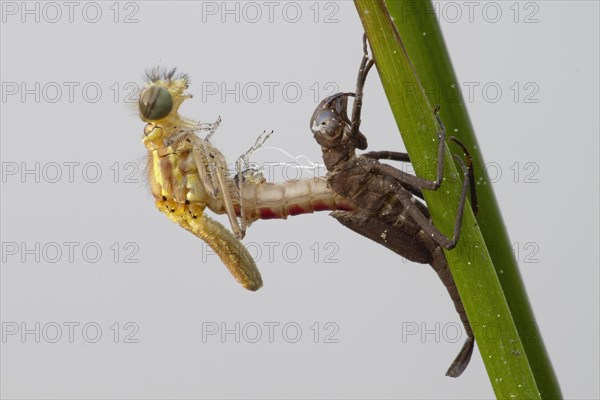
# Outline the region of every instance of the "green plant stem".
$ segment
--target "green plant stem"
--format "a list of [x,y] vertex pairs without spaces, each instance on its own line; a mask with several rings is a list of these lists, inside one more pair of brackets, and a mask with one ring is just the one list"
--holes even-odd
[[[461,238],[455,250],[446,252],[450,267],[475,334],[478,346],[494,391],[499,398],[520,398],[533,399],[541,397],[520,338],[482,235],[471,210],[467,208],[463,221]],[[355,0],[355,4],[369,40],[387,98],[416,172],[420,176],[431,178],[437,157],[437,133],[439,129],[435,121],[434,114],[404,45],[383,0]],[[436,191],[424,191],[424,195],[436,226],[443,232],[452,232],[460,193],[461,179],[451,179],[459,177],[449,152],[446,148],[445,179],[440,189]]]
[[430,0],[387,0],[386,4],[417,73],[431,104],[439,104],[441,108],[440,115],[450,132],[461,140],[468,148],[476,161],[475,168],[477,178],[483,178],[477,188],[480,204],[478,219],[479,224],[511,312],[523,344],[538,387],[543,399],[558,399],[562,397],[559,385],[539,330],[515,259],[511,247],[511,243],[500,213],[493,189],[486,173],[485,163],[467,112],[445,43]]

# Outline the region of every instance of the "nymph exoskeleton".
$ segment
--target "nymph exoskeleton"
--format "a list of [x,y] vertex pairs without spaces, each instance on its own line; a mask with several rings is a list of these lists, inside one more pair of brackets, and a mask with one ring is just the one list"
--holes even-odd
[[[366,36],[364,42],[364,53],[360,66],[355,93],[337,93],[323,100],[317,107],[310,121],[310,127],[315,139],[321,147],[324,161],[328,171],[327,182],[331,189],[357,206],[353,211],[334,211],[331,215],[348,228],[386,247],[412,261],[431,265],[442,281],[450,295],[467,333],[467,339],[461,351],[445,374],[454,377],[460,376],[470,361],[474,344],[474,336],[443,250],[454,248],[459,238],[462,219],[469,183],[474,188],[470,157],[464,146],[455,138],[450,138],[460,145],[467,156],[469,168],[459,157],[455,156],[463,171],[464,179],[453,236],[449,238],[437,229],[431,219],[426,205],[422,201],[422,190],[437,190],[442,184],[446,131],[436,109],[434,113],[440,128],[438,135],[439,142],[436,179],[432,181],[410,174],[378,161],[387,160],[410,162],[409,154],[389,151],[370,152],[357,156],[356,149],[363,150],[367,149],[367,138],[359,131],[364,82],[375,61],[368,57]],[[347,116],[348,97],[355,97],[351,119]]]

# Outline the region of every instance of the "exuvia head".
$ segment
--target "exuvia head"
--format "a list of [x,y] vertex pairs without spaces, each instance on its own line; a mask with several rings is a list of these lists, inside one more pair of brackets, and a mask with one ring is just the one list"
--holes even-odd
[[310,120],[310,127],[316,140],[321,146],[329,148],[337,146],[343,138],[344,128],[349,126],[350,122],[347,115],[348,93],[338,93],[324,99],[316,108]]
[[311,130],[317,142],[324,148],[334,148],[338,147],[343,143],[348,143],[359,149],[365,149],[367,145],[366,137],[358,131],[356,137],[351,137],[352,129],[352,123],[349,118],[347,113],[348,99],[350,96],[354,97],[354,93],[338,93],[324,99],[316,108],[311,118],[310,123]]

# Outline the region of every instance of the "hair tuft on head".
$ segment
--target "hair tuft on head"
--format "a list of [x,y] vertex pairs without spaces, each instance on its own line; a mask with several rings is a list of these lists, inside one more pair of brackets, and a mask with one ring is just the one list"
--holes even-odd
[[145,77],[148,82],[156,82],[161,80],[163,81],[170,82],[176,80],[183,80],[189,84],[190,79],[188,74],[177,72],[177,67],[168,70],[164,67],[157,66],[146,70]]

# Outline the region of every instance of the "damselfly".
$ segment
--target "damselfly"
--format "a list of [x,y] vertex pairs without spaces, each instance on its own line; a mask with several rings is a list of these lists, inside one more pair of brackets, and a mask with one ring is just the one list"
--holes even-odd
[[[354,204],[330,190],[324,178],[310,178],[281,183],[268,183],[260,171],[248,168],[248,159],[251,153],[260,147],[271,134],[266,132],[259,136],[254,145],[236,161],[236,176],[231,177],[228,172],[225,156],[209,141],[219,126],[220,118],[214,123],[203,123],[181,116],[178,111],[182,103],[193,96],[187,92],[189,80],[187,74],[178,74],[175,70],[165,71],[155,69],[147,73],[147,82],[140,92],[138,104],[140,117],[146,124],[142,141],[148,150],[147,159],[148,179],[156,207],[167,215],[170,219],[206,242],[220,258],[237,280],[247,289],[256,290],[262,286],[262,279],[253,259],[239,239],[244,237],[247,225],[259,219],[287,218],[287,216],[326,210],[354,210]],[[233,233],[204,213],[207,208],[217,214],[226,214]],[[203,139],[198,133],[207,133]]]

